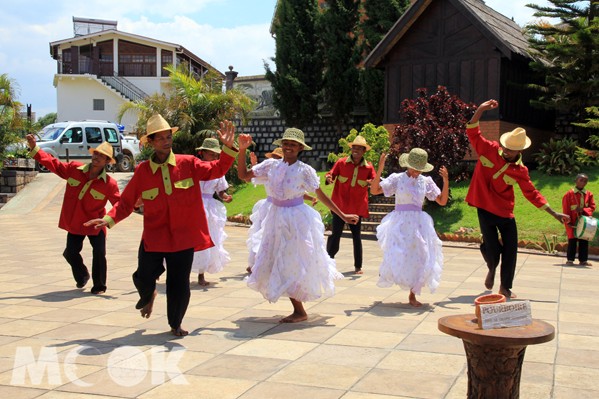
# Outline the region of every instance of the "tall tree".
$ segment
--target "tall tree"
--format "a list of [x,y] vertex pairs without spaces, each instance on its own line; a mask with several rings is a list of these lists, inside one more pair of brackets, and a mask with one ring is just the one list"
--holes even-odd
[[543,6],[528,4],[527,6],[535,10],[535,17],[545,17],[560,20],[554,23],[550,20],[542,19],[526,27],[530,37],[529,42],[537,58],[530,66],[546,78],[543,85],[530,85],[539,91],[539,96],[531,105],[546,109],[555,109],[559,114],[568,116],[573,120],[584,120],[584,108],[599,104],[599,0],[584,1],[550,0],[551,5]]
[[319,19],[318,26],[319,36],[322,42],[324,66],[323,81],[323,93],[326,106],[331,113],[338,133],[342,132],[342,127],[347,121],[354,107],[358,90],[358,73],[357,66],[359,59],[355,47],[357,42],[355,32],[358,20],[358,10],[359,0],[329,0]]
[[271,70],[269,65],[265,61],[266,79],[271,82],[273,89],[273,103],[289,126],[303,127],[311,123],[318,112],[319,95],[321,88],[323,64],[316,28],[316,22],[318,15],[318,6],[316,0],[278,0],[272,27],[272,32],[275,38],[275,57],[271,59],[275,62],[276,71]]
[[[387,33],[407,8],[410,4],[409,0],[364,0],[362,16],[359,23],[358,30],[358,45],[356,49],[361,59],[363,59],[371,52]],[[369,120],[375,124],[381,124],[384,117],[384,75],[382,71],[374,68],[360,68],[360,97],[367,109]]]

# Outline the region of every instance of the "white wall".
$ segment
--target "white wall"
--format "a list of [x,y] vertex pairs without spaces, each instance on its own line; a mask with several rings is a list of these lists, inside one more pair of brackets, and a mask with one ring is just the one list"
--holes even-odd
[[[80,120],[90,119],[97,120],[105,120],[113,122],[117,122],[117,116],[121,106],[126,102],[120,95],[103,84],[93,76],[71,75],[57,75],[56,81],[57,99],[57,121]],[[137,121],[137,115],[132,112],[127,112],[121,122],[125,127],[127,132],[132,131],[133,127]],[[104,111],[93,111],[93,99],[104,99]]]

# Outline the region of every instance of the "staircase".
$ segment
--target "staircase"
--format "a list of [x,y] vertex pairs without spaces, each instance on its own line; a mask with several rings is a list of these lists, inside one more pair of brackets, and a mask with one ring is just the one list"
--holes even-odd
[[120,76],[116,75],[110,76],[100,76],[99,79],[107,86],[111,88],[127,99],[131,101],[137,101],[148,97],[148,94],[132,83],[128,80]]
[[[362,220],[362,238],[365,239],[376,240],[376,229],[385,215],[394,210],[395,204],[395,197],[386,197],[382,195],[370,196],[369,199],[369,217]],[[351,233],[346,224],[343,236],[346,237],[351,237]]]

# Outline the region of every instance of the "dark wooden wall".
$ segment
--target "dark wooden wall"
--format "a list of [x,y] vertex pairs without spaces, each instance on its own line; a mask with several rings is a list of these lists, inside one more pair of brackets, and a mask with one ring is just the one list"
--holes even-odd
[[434,1],[419,17],[390,52],[384,62],[386,77],[386,93],[385,124],[400,123],[399,106],[404,99],[416,97],[416,89],[425,88],[432,94],[439,85],[447,87],[449,92],[458,96],[464,101],[478,104],[490,98],[500,100],[500,111],[488,113],[487,118],[497,118],[517,123],[550,128],[553,122],[551,114],[532,109],[528,103],[533,94],[523,86],[533,80],[527,59],[514,53],[510,59],[501,54],[490,39],[484,36],[480,29],[471,22],[448,1]]

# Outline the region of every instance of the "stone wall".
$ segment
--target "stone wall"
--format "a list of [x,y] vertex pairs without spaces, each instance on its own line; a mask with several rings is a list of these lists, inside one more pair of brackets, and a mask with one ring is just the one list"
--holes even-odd
[[33,180],[38,173],[35,171],[13,170],[4,169],[0,171],[0,193],[16,193],[26,186],[25,185]]
[[[300,155],[300,160],[312,166],[318,171],[328,170],[331,166],[327,161],[328,155],[332,152],[336,153],[341,150],[338,144],[340,138],[348,135],[351,129],[355,129],[359,131],[366,122],[364,117],[357,116],[346,126],[342,127],[342,133],[338,134],[335,127],[330,118],[323,118],[304,128],[305,139],[306,143],[313,148],[311,151],[306,151]],[[266,153],[271,151],[276,148],[271,143],[281,137],[285,129],[288,127],[283,119],[276,117],[254,117],[245,125],[241,125],[240,121],[236,121],[236,125],[239,132],[250,134],[256,144],[254,151],[258,157],[258,161],[262,161],[265,157]]]

